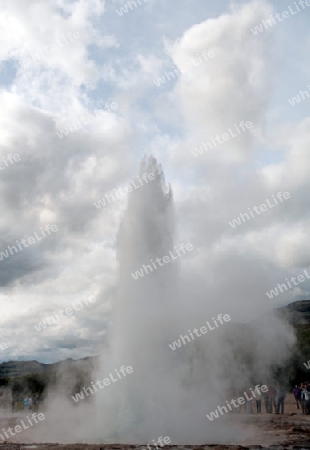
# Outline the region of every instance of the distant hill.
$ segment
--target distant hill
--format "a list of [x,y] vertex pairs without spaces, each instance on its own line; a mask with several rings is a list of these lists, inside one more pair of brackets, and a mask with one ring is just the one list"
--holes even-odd
[[310,380],[310,371],[304,365],[310,358],[310,300],[302,300],[291,303],[284,307],[277,309],[277,313],[284,318],[294,327],[297,339],[294,352],[291,358],[289,369],[291,374],[290,380],[295,382],[293,383],[298,383],[303,381]]
[[281,308],[277,310],[279,314],[283,317],[295,328],[297,339],[297,347],[300,358],[302,364],[310,359],[310,300],[302,300],[290,304],[285,307]]
[[0,407],[8,408],[14,403],[18,410],[21,407],[23,398],[30,396],[34,397],[39,396],[41,403],[51,389],[51,392],[57,386],[58,392],[69,398],[71,394],[81,390],[85,386],[90,385],[93,369],[97,368],[99,364],[99,357],[87,357],[79,360],[69,359],[51,364],[44,364],[34,360],[30,361],[11,361],[0,364]]
[[41,373],[45,371],[45,366],[50,366],[47,364],[43,364],[34,360],[32,361],[13,361],[5,362],[0,364],[0,378],[7,377],[16,377],[30,374],[35,373]]
[[296,325],[310,325],[310,300],[302,300],[291,303],[284,307],[278,308],[277,311],[280,315],[286,318],[291,324]]
[[[4,381],[12,385],[18,383],[23,386],[19,389],[27,390],[33,381],[33,376],[45,387],[58,383],[60,381],[65,385],[69,379],[74,381],[76,387],[81,386],[85,386],[86,381],[91,375],[93,368],[97,367],[99,360],[99,356],[94,357],[88,357],[77,360],[70,359],[51,364],[44,364],[35,360],[29,361],[13,361],[5,362],[0,364],[0,385],[3,385]],[[290,383],[300,382],[310,378],[310,372],[304,365],[310,358],[310,300],[299,300],[288,305],[277,309],[276,313],[290,323],[294,328],[296,332],[297,340],[291,359],[283,369]],[[251,328],[246,325],[234,325],[234,346],[238,349],[243,348],[243,342],[252,342]],[[251,350],[248,357],[251,358]]]
[[56,363],[48,364],[41,363],[35,360],[27,361],[13,361],[5,362],[0,364],[0,379],[5,377],[12,378],[19,377],[32,374],[49,374],[59,372],[63,369],[65,371],[75,369],[81,370],[82,369],[89,369],[95,365],[99,357],[87,357],[78,360],[74,360],[70,358],[66,360],[62,361]]

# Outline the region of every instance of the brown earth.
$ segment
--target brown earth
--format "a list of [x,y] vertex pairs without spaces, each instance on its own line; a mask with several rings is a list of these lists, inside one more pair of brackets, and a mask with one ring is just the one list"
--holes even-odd
[[[250,439],[240,437],[240,442],[236,445],[222,445],[218,444],[200,445],[169,445],[164,448],[176,450],[186,450],[190,449],[195,450],[232,450],[253,449],[285,450],[310,449],[310,415],[302,415],[301,410],[298,410],[291,394],[286,398],[285,407],[285,413],[281,415],[265,413],[263,403],[262,406],[263,414],[229,414],[228,422],[242,424],[246,435],[247,430],[251,429],[253,432]],[[42,443],[38,444],[31,442],[30,435],[27,436],[27,431],[22,432],[23,443],[19,442],[14,436],[8,441],[0,443],[0,450],[67,450],[118,450],[145,449],[146,445],[106,444],[100,444],[96,445],[80,443],[72,444]],[[9,417],[0,419],[0,429],[17,424],[17,417]],[[224,426],[230,425],[226,421]],[[155,447],[149,446],[155,450]]]

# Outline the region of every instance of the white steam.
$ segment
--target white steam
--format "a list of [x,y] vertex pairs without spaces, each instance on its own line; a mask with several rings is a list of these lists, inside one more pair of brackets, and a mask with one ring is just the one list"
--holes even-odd
[[[92,376],[93,381],[104,379],[124,365],[133,367],[133,373],[97,391],[94,395],[79,402],[75,408],[55,395],[47,413],[46,429],[40,428],[45,440],[68,442],[100,442],[149,443],[161,436],[169,436],[174,443],[236,442],[240,437],[241,427],[230,424],[222,425],[231,418],[229,414],[211,422],[205,416],[233,397],[233,393],[242,392],[257,384],[269,384],[273,366],[286,360],[289,355],[288,349],[294,340],[293,334],[286,324],[271,315],[248,325],[238,324],[238,304],[230,305],[232,320],[173,351],[168,345],[183,335],[210,322],[216,309],[207,291],[203,293],[194,287],[189,296],[189,280],[184,277],[183,267],[190,254],[171,262],[136,280],[130,275],[144,264],[168,254],[177,246],[174,236],[173,203],[171,188],[166,188],[161,168],[153,157],[141,164],[140,177],[144,173],[156,173],[156,179],[129,194],[128,207],[119,234],[119,283],[111,328],[109,351],[103,355],[100,371]],[[66,426],[62,417],[65,413]],[[223,314],[228,311],[216,311]]]

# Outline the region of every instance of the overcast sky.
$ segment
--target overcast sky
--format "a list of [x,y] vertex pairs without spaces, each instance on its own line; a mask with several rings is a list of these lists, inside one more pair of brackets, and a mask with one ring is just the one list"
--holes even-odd
[[[120,8],[128,3],[122,0],[1,0],[0,189],[1,193],[0,252],[24,239],[40,234],[47,224],[57,224],[58,230],[0,261],[1,308],[0,321],[0,343],[6,343],[9,348],[0,350],[0,360],[31,359],[47,362],[98,354],[106,341],[117,286],[118,266],[115,250],[116,236],[126,205],[126,198],[98,210],[93,204],[112,189],[124,186],[138,173],[139,163],[144,154],[152,154],[162,163],[167,182],[171,183],[176,204],[177,242],[191,242],[195,250],[180,262],[188,285],[200,285],[211,302],[225,297],[232,304],[237,297],[244,307],[245,315],[253,310],[256,315],[298,299],[309,298],[310,284],[307,280],[271,299],[265,294],[279,283],[303,273],[310,265],[309,215],[310,123],[308,97],[293,106],[288,101],[301,90],[310,92],[309,53],[310,49],[309,6],[297,13],[293,2],[207,0],[144,0],[121,15]],[[34,327],[45,317],[78,301],[84,295],[94,295],[97,301],[83,309],[60,319],[59,324],[38,332]],[[272,199],[279,192],[289,192],[290,198],[233,227],[228,223],[241,214]],[[255,35],[251,30],[265,20],[289,8],[289,16]],[[225,141],[195,157],[191,151],[223,134],[234,130]],[[78,130],[63,135],[61,130],[82,119],[86,123]],[[240,121],[251,122],[252,127],[244,131],[239,127]],[[17,161],[7,159],[10,154],[20,156]],[[178,74],[167,79],[165,70]],[[158,87],[155,82],[161,76],[164,81]],[[198,60],[209,53],[214,56]],[[94,115],[87,125],[89,114]]]

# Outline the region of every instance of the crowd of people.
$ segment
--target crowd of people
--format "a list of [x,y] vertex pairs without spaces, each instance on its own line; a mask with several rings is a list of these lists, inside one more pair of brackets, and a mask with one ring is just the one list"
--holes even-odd
[[[239,412],[254,413],[262,413],[262,400],[264,404],[265,412],[266,413],[284,414],[284,407],[285,399],[287,394],[286,390],[283,386],[278,383],[276,386],[268,385],[268,391],[262,395],[263,396],[255,399],[247,400],[246,403],[240,406]],[[303,414],[310,415],[310,382],[306,381],[305,382],[295,386],[293,390],[293,394],[295,399],[298,411],[300,408]],[[254,409],[254,405],[256,405],[256,412]]]
[[[272,414],[272,413],[279,414],[284,414],[284,406],[285,398],[287,394],[285,389],[282,385],[278,384],[276,386],[270,385],[268,387],[268,391],[263,394],[263,399],[264,403],[265,413]],[[256,412],[261,414],[261,404],[262,400],[258,398],[256,400]]]
[[[251,390],[246,390],[247,397],[245,397],[245,403],[241,404],[238,408],[238,413],[255,413],[259,414],[264,412],[270,414],[274,413],[277,414],[284,414],[284,404],[287,393],[285,388],[279,383],[275,385],[268,385],[268,391],[263,393],[262,391],[261,395],[256,394],[255,398],[252,398]],[[236,398],[241,395],[241,390],[240,392],[234,392]]]
[[12,399],[12,410],[21,409],[21,408],[25,410],[25,409],[32,410],[32,409],[37,411],[39,406],[40,400],[39,395],[36,395],[32,398],[31,396],[27,396],[22,399]]
[[[263,398],[265,410],[266,413],[284,414],[284,404],[287,393],[285,388],[279,384],[275,386],[269,385],[267,392],[263,394]],[[295,399],[298,411],[300,408],[303,414],[310,415],[310,382],[306,381],[305,382],[295,386],[293,390],[293,394]],[[244,408],[244,412],[252,413],[255,412],[253,406],[255,401],[256,404],[256,413],[262,413],[261,408],[262,398],[256,398],[254,402],[253,399],[246,402],[246,404],[242,405]]]
[[303,414],[310,414],[310,384],[307,380],[306,382],[300,384],[300,386],[296,385],[295,386],[293,390],[294,397],[297,405],[297,409],[301,409]]

